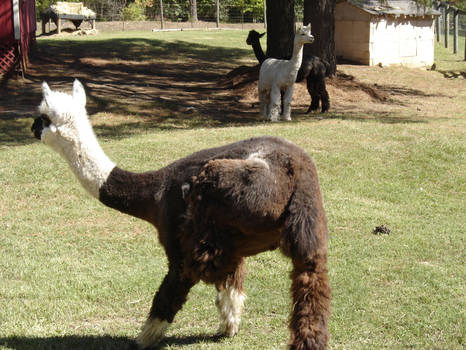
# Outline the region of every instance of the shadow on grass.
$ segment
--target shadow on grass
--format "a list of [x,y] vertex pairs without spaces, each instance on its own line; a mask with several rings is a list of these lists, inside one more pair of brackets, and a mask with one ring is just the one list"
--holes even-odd
[[[241,102],[244,92],[240,89],[231,89],[228,84],[224,84],[233,68],[238,68],[241,59],[251,54],[251,49],[228,48],[184,41],[169,42],[157,39],[135,37],[88,40],[65,40],[40,39],[25,80],[7,81],[0,88],[0,146],[12,146],[29,144],[36,141],[29,130],[42,97],[40,84],[46,80],[52,89],[71,91],[73,79],[77,78],[84,84],[87,95],[87,110],[91,117],[96,114],[108,116],[103,123],[97,123],[95,129],[99,137],[112,138],[121,138],[152,130],[212,128],[262,124],[257,106]],[[390,117],[381,113],[371,118],[361,117],[360,120],[374,120],[385,123],[406,123],[418,121]],[[402,90],[396,93],[420,95],[419,91]],[[337,118],[347,119],[346,113]],[[360,117],[347,115],[352,120]],[[387,87],[392,93],[394,87]]]
[[99,113],[128,117],[123,123],[113,122],[96,127],[97,134],[109,138],[120,138],[150,129],[187,129],[250,124],[257,122],[257,113],[238,102],[218,82],[227,72],[238,65],[237,61],[250,53],[250,49],[225,48],[181,41],[171,42],[146,38],[119,38],[103,40],[39,40],[25,79],[9,80],[0,87],[0,146],[12,146],[28,144],[34,142],[30,128],[42,97],[40,84],[46,80],[52,89],[70,92],[73,80],[77,78],[84,84],[87,95],[87,109],[90,116]]
[[[108,335],[98,336],[77,336],[36,337],[16,337],[0,338],[0,348],[19,350],[71,350],[135,350],[139,349],[134,339],[127,337],[117,337]],[[191,336],[181,337],[166,337],[155,349],[163,349],[175,345],[193,345],[208,342],[219,342],[223,337],[215,335],[200,334]]]
[[114,337],[107,335],[103,336],[78,336],[36,337],[18,337],[0,338],[0,347],[8,349],[23,350],[52,350],[65,350],[74,349],[78,350],[85,349],[105,350],[122,349],[135,349],[133,339],[125,337]]
[[305,114],[305,108],[300,111],[296,110],[296,115],[293,115],[293,120],[297,122],[307,120],[313,120],[317,122],[324,120],[358,121],[359,122],[377,122],[383,124],[416,124],[427,123],[428,121],[424,119],[418,118],[398,116],[394,116],[393,113],[387,112],[371,112],[370,115],[366,114],[350,112],[341,113],[337,112],[313,113]]

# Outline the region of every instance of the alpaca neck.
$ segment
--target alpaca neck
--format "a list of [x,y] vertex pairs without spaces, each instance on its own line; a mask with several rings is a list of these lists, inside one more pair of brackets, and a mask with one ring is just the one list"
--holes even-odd
[[303,43],[294,41],[296,42],[294,44],[292,56],[290,60],[290,68],[292,72],[296,75],[300,67],[302,62],[303,52]]
[[258,41],[253,43],[253,50],[256,57],[260,64],[266,59],[266,56],[262,48],[259,39]]
[[142,173],[136,173],[124,170],[118,167],[114,167],[104,184],[100,187],[99,196],[99,200],[104,204],[123,213],[143,219],[150,222],[155,225],[160,222],[159,215],[160,204],[163,196],[166,189],[164,185],[167,182],[165,170],[161,170]]
[[104,184],[115,165],[105,154],[98,142],[89,124],[85,125],[79,132],[77,137],[70,147],[64,147],[59,151],[67,161],[71,169],[82,185],[91,195],[98,199],[100,187]]
[[164,187],[162,186],[164,179],[164,171],[156,171],[144,173],[136,173],[119,169],[106,155],[100,146],[90,125],[81,125],[72,146],[60,147],[60,152],[67,161],[72,170],[84,188],[93,196],[107,206],[126,214],[146,220],[154,224],[158,221],[157,217],[159,205]]

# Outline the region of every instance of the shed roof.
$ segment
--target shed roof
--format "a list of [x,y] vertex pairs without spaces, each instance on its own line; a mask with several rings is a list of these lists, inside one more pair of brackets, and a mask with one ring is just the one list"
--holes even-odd
[[424,6],[412,0],[338,0],[337,3],[344,2],[346,1],[368,13],[375,15],[384,15],[401,16],[399,15],[413,16],[440,15],[440,12],[429,7]]

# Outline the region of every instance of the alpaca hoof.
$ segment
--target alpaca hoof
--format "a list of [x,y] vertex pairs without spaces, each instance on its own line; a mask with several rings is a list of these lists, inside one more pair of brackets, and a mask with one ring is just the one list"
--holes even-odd
[[217,331],[217,335],[219,336],[228,337],[233,337],[238,334],[239,328],[239,324],[236,324],[232,323],[234,324],[222,324]]
[[163,339],[165,332],[169,325],[169,322],[156,318],[154,319],[148,319],[143,327],[141,332],[137,338],[136,341],[140,348],[141,349],[152,349]]

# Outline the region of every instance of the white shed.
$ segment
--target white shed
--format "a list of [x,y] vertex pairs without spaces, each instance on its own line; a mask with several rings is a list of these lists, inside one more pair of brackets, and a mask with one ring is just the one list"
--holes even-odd
[[411,67],[423,67],[432,65],[434,61],[434,17],[441,14],[438,11],[424,7],[411,0],[337,0],[335,11],[335,50],[337,58],[342,58],[346,60],[368,65],[403,65]]

